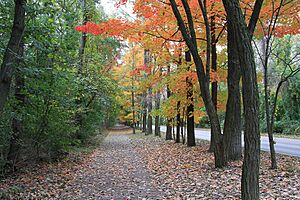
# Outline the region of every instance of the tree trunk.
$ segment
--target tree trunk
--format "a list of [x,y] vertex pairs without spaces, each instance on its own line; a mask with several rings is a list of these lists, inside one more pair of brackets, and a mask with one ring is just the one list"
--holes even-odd
[[149,135],[153,133],[152,122],[152,114],[151,116],[152,108],[152,90],[151,86],[148,90],[148,118],[147,131],[147,135]]
[[14,19],[11,35],[5,51],[4,54],[3,60],[1,65],[0,74],[0,115],[2,112],[6,102],[9,95],[12,77],[14,73],[15,69],[14,68],[14,64],[12,64],[16,62],[16,57],[18,54],[20,43],[21,42],[25,26],[25,8],[26,0],[15,0],[15,4]]
[[[78,57],[79,55],[79,61],[77,75],[80,81],[79,85],[81,86],[80,88],[79,86],[77,101],[76,99],[77,109],[78,109],[75,114],[75,120],[76,124],[79,128],[77,131],[76,135],[77,139],[81,139],[81,131],[83,124],[83,119],[82,104],[83,100],[82,95],[83,92],[81,88],[82,86],[83,85],[82,81],[83,75],[82,73],[84,68],[85,62],[84,55],[87,38],[87,34],[84,32],[83,32],[80,38],[79,48],[79,52]],[[86,2],[85,0],[81,0],[80,3],[82,8],[81,8],[83,12],[83,25],[87,24],[88,18],[86,10]]]
[[132,75],[132,95],[131,93],[132,97],[132,107],[133,121],[132,120],[133,126],[133,134],[135,134],[136,130],[135,114],[135,103],[134,88],[134,79]]
[[232,25],[232,32],[234,35],[235,41],[239,41],[237,44],[242,75],[243,87],[243,96],[245,119],[245,130],[244,137],[245,145],[244,160],[242,170],[242,199],[252,200],[259,199],[259,175],[260,153],[260,148],[259,117],[259,103],[256,70],[254,55],[251,43],[251,38],[238,0],[222,0],[227,14],[228,20]]
[[[161,136],[160,129],[160,118],[158,114],[155,118],[155,136]],[[159,90],[156,94],[155,103],[155,108],[157,111],[160,107],[160,95],[161,97]]]
[[184,132],[185,122],[185,117],[186,111],[184,107],[182,110],[181,128],[181,132],[182,144],[185,144],[185,139],[186,141]]
[[186,81],[188,90],[187,91],[187,96],[188,102],[186,116],[187,114],[187,146],[194,146],[196,145],[195,141],[195,137],[194,120],[194,114],[193,116],[194,111],[193,94],[193,86],[190,78],[188,77],[187,76]]
[[176,124],[176,137],[175,141],[176,143],[180,143],[180,129],[181,123],[180,119],[181,121],[180,116],[180,101],[178,101],[177,104],[177,109]]
[[[133,127],[133,134],[137,133],[136,132],[136,119],[135,104],[135,97],[134,90],[135,92],[134,81],[134,75],[132,75],[132,90],[131,94],[132,100],[131,98],[132,102],[131,101],[132,105],[132,110],[133,119],[132,121],[133,125],[132,129]],[[135,65],[135,61],[134,52],[132,55],[132,71],[134,71]]]
[[[7,158],[7,159],[10,163],[12,165],[12,169],[15,170],[15,165],[18,160],[21,146],[20,145],[20,140],[22,133],[22,120],[19,116],[12,118],[12,128],[13,132],[11,137],[10,144],[9,152]],[[20,114],[21,109],[25,102],[25,96],[23,93],[23,91],[25,84],[23,73],[20,69],[22,68],[22,61],[24,54],[24,45],[20,42],[19,57],[17,64],[18,65],[17,69],[18,69],[15,76],[15,93],[16,105],[14,109],[14,113]]]
[[[173,119],[169,118],[167,120],[166,128],[167,126],[166,131],[166,140],[172,140],[172,129],[171,124],[172,120]],[[170,98],[171,94],[171,92],[169,87],[167,84],[167,98]],[[170,66],[169,65],[167,70],[169,75],[170,71]]]
[[[211,44],[212,42],[211,49],[212,54],[211,59],[211,68],[213,72],[217,72],[217,54],[216,43],[215,26],[215,16],[212,16],[211,19]],[[211,91],[212,96],[212,100],[216,110],[217,112],[217,89],[218,85],[217,81],[212,81],[211,86],[212,86]],[[209,151],[212,152],[214,151],[215,141],[215,133],[213,132],[211,132],[211,136],[210,145]]]
[[142,124],[142,132],[146,133],[147,129],[147,104],[146,97],[146,93],[144,93],[143,96],[143,106],[142,121],[143,121]]
[[264,94],[265,108],[265,112],[267,127],[267,131],[269,140],[269,144],[271,157],[271,169],[276,169],[277,167],[276,157],[274,144],[275,144],[273,136],[273,128],[271,125],[271,120],[270,101],[269,96],[270,98],[270,93],[268,75],[268,53],[269,47],[268,43],[267,45],[265,44],[270,42],[267,40],[271,39],[269,38],[262,40],[263,44],[263,56],[264,80]]
[[224,135],[225,149],[226,155],[228,160],[237,160],[241,158],[242,154],[241,129],[241,108],[240,85],[240,80],[241,74],[237,47],[235,43],[235,39],[233,33],[233,29],[230,19],[227,23],[228,34],[227,38],[228,46],[228,75],[227,79],[228,91],[228,97],[226,106],[226,110],[224,126]]
[[[187,91],[187,98],[188,102],[190,102],[187,106],[186,114],[187,130],[187,146],[194,146],[196,145],[195,141],[195,137],[194,120],[194,114],[193,116],[194,111],[193,92],[193,85],[191,79],[192,78],[186,77]],[[186,51],[185,54],[185,61],[187,62],[191,62],[191,56],[190,51]],[[189,68],[188,70],[190,70]]]

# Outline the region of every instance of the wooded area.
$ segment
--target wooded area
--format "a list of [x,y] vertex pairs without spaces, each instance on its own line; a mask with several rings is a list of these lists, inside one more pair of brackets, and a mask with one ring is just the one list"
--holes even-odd
[[[209,152],[214,152],[214,168],[225,168],[233,161],[243,160],[241,183],[241,199],[259,199],[260,149],[260,133],[266,133],[269,139],[270,157],[270,169],[278,169],[275,147],[274,135],[280,134],[300,136],[300,3],[294,0],[212,0],[172,0],[168,1],[138,0],[131,2],[124,0],[115,3],[118,9],[132,4],[134,15],[121,17],[108,17],[99,1],[89,0],[42,0],[7,0],[0,3],[1,44],[0,103],[0,168],[3,175],[17,171],[28,163],[44,160],[53,161],[65,156],[78,147],[86,146],[95,136],[119,122],[131,127],[134,135],[140,130],[147,135],[154,135],[192,147],[196,145],[195,128],[209,128],[211,131]],[[161,126],[166,126],[166,133],[161,133]]]

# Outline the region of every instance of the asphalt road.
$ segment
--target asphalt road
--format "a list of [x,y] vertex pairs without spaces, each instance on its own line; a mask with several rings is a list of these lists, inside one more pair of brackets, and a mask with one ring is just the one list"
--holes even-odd
[[[275,137],[274,139],[276,143],[275,145],[275,149],[276,153],[283,154],[287,155],[300,157],[300,140],[298,139],[279,138]],[[202,129],[195,129],[195,135],[196,139],[210,140],[210,130]],[[261,138],[261,150],[265,151],[269,151],[269,146],[268,137],[264,136],[263,136]],[[166,126],[161,126],[161,130],[162,132],[166,132]]]

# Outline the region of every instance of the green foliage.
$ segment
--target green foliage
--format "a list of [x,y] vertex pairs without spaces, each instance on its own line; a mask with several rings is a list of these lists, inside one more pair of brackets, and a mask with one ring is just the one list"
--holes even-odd
[[[0,125],[0,170],[7,164],[6,158],[9,150],[9,146],[12,139],[12,118],[17,119],[22,122],[22,129],[18,143],[22,149],[21,160],[33,159],[39,157],[48,158],[54,158],[76,146],[80,146],[94,136],[101,127],[113,125],[120,109],[116,97],[119,87],[111,77],[110,70],[118,54],[119,42],[113,38],[88,37],[85,49],[83,69],[81,75],[78,70],[79,60],[79,48],[81,34],[74,30],[75,25],[81,24],[84,10],[92,21],[102,21],[105,17],[102,10],[96,9],[96,2],[88,0],[85,11],[77,0],[61,1],[46,0],[40,1],[32,0],[27,2],[26,29],[23,40],[24,46],[24,55],[20,65],[16,66],[18,73],[24,78],[25,86],[21,91],[25,96],[25,103],[19,103],[14,96],[14,89],[12,89],[10,100],[1,116]],[[0,53],[1,59],[9,37],[13,15],[14,1],[1,1],[0,8],[1,12],[0,16],[1,32]],[[80,123],[75,121],[78,114],[82,117]]]
[[[278,94],[277,105],[275,112],[275,118],[274,125],[273,129],[274,133],[291,134],[299,134],[300,130],[300,83],[300,76],[299,72],[300,70],[298,61],[299,61],[300,50],[299,45],[299,36],[286,35],[285,37],[281,38],[274,38],[274,48],[272,49],[272,53],[270,57],[270,71],[269,75],[270,85],[270,97],[271,107],[273,110],[275,94],[277,88],[280,81],[284,81],[280,89]],[[262,132],[267,132],[267,128],[265,116],[264,103],[264,96],[262,95],[260,97],[260,127]],[[263,94],[263,88],[259,88],[262,92],[260,93]]]

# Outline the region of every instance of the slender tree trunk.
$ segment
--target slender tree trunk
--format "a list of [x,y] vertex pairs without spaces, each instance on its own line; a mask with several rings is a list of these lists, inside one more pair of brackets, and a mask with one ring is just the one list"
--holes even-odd
[[[10,144],[9,152],[7,158],[7,159],[10,163],[12,165],[12,169],[15,170],[15,165],[18,160],[20,153],[20,141],[19,141],[22,135],[22,118],[19,116],[12,118],[12,128],[13,132],[11,137]],[[25,82],[22,70],[20,70],[23,62],[24,50],[24,45],[20,42],[19,56],[17,64],[18,65],[17,70],[15,77],[15,91],[16,107],[14,108],[14,112],[18,114],[20,114],[21,109],[25,102],[25,96],[23,92],[23,90],[25,86]]]
[[[172,140],[172,129],[171,125],[172,119],[168,118],[167,121],[166,128],[167,126],[166,133],[166,140]],[[171,92],[168,85],[167,86],[167,98],[170,98],[171,94]],[[168,75],[170,72],[170,66],[168,66]]]
[[[194,110],[193,91],[193,86],[192,81],[190,77],[188,77],[186,78],[187,90],[187,99],[189,103],[188,103],[186,112],[187,130],[187,146],[194,146],[196,145],[195,138],[194,119],[194,114],[193,116]],[[187,62],[191,62],[191,56],[190,51],[186,51],[185,54],[185,61]],[[188,70],[190,70],[189,68]]]
[[175,129],[175,121],[174,123],[175,119],[174,117],[172,120],[172,136],[174,140],[176,140]]
[[135,114],[135,102],[134,87],[134,76],[132,76],[132,95],[131,93],[132,99],[132,108],[133,120],[132,124],[133,122],[133,134],[135,134],[136,130]]
[[194,111],[193,94],[193,86],[190,78],[188,76],[186,79],[188,91],[187,89],[187,97],[189,104],[188,102],[186,115],[187,117],[187,146],[194,146],[196,145],[195,140],[195,136],[194,119]]
[[15,70],[14,65],[15,61],[16,63],[16,58],[18,54],[20,43],[22,39],[24,30],[25,28],[25,10],[26,0],[15,0],[15,4],[14,19],[13,25],[9,42],[8,43],[6,49],[4,53],[3,60],[1,65],[0,74],[0,115],[2,112],[10,92],[11,81]]
[[152,114],[151,116],[152,108],[152,89],[151,86],[148,90],[148,119],[147,134],[149,135],[153,133],[152,122]]
[[244,160],[242,170],[242,199],[253,200],[259,199],[259,175],[260,153],[260,144],[259,121],[258,117],[259,115],[259,103],[257,82],[256,69],[254,55],[251,43],[251,36],[246,25],[244,17],[238,0],[222,0],[227,14],[228,19],[232,24],[232,32],[237,42],[237,46],[239,54],[239,59],[241,67],[243,86],[243,96],[245,119],[245,130],[244,137],[245,145]]
[[144,93],[143,96],[143,106],[142,119],[143,123],[142,124],[142,132],[146,133],[147,129],[147,106],[146,93]]
[[[155,136],[161,136],[160,129],[160,118],[158,114],[155,118]],[[155,103],[155,108],[156,110],[160,109],[160,95],[161,97],[159,90],[156,94]]]
[[[211,68],[213,72],[217,72],[217,51],[216,46],[215,23],[215,16],[212,16],[211,19],[211,50],[212,54],[211,59]],[[211,91],[212,96],[212,100],[216,110],[217,112],[217,96],[218,90],[217,92],[218,82],[216,81],[212,81],[211,86],[212,86]],[[215,141],[215,133],[213,132],[211,132],[211,139],[209,151],[212,152],[214,151]]]
[[[77,139],[81,139],[81,131],[83,123],[83,118],[82,105],[83,100],[82,95],[83,92],[81,88],[83,84],[81,80],[82,80],[83,76],[83,71],[85,63],[85,58],[84,58],[86,42],[87,42],[87,34],[84,32],[83,32],[80,38],[79,47],[79,55],[78,53],[79,58],[78,69],[77,74],[80,81],[80,89],[76,92],[78,92],[78,96],[76,102],[77,106],[77,110],[75,114],[75,120],[76,124],[79,128],[77,131],[76,135]],[[83,25],[87,24],[88,18],[86,10],[86,0],[80,0],[81,8],[83,12]]]
[[228,97],[226,106],[226,110],[224,126],[224,133],[225,149],[226,155],[228,160],[236,160],[241,159],[242,153],[242,149],[241,126],[241,107],[240,84],[240,79],[241,75],[240,68],[238,53],[237,45],[234,43],[236,42],[233,33],[233,29],[230,19],[227,23],[228,35],[227,43],[228,47],[228,75],[227,79],[228,91]]
[[186,113],[185,108],[183,108],[182,111],[181,125],[180,130],[181,128],[180,132],[181,131],[182,144],[185,144],[185,139],[184,128],[185,124],[184,117]]
[[[134,83],[134,75],[132,75],[132,95],[131,93],[132,101],[132,109],[133,121],[132,119],[133,127],[133,134],[137,133],[136,132],[136,118],[135,114],[136,116],[135,109],[135,97],[134,90],[135,92]],[[134,70],[135,66],[135,59],[134,54],[133,52],[132,59],[132,71]]]
[[[212,61],[211,66],[212,71],[216,73],[217,71],[217,48],[216,43],[217,45],[216,37],[215,16],[212,16],[211,19],[211,43],[212,41],[211,49],[212,53],[211,58]],[[217,106],[218,100],[217,96],[218,92],[218,84],[217,80],[213,81],[212,82],[212,100],[217,111]]]
[[271,126],[271,122],[270,99],[270,91],[269,87],[268,70],[268,60],[269,46],[269,42],[270,38],[267,38],[262,41],[263,43],[263,57],[264,79],[264,94],[265,108],[265,112],[267,127],[268,136],[269,140],[269,144],[271,156],[271,169],[276,169],[277,167],[276,155],[274,146],[275,144],[273,136],[273,127]]
[[181,121],[180,116],[180,101],[178,101],[177,104],[177,108],[176,123],[176,137],[175,141],[176,143],[180,143],[180,129],[181,123],[180,119]]

